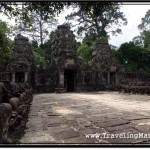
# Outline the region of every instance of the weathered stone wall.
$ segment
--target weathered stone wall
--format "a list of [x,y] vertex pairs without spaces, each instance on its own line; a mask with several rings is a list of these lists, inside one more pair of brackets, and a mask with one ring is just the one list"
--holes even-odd
[[111,64],[111,50],[109,45],[107,41],[104,42],[99,39],[98,41],[97,39],[94,50],[92,54],[92,57],[93,69],[98,71],[101,72],[108,72],[110,70]]
[[25,67],[29,67],[27,66],[33,63],[33,53],[31,49],[31,45],[29,43],[29,39],[25,37],[20,34],[18,34],[16,38],[15,36],[14,43],[14,47],[12,48],[12,52],[13,51],[8,64],[7,70],[12,71],[19,71],[18,65],[21,64],[23,65],[23,68],[19,68],[23,70],[23,71],[29,69]]
[[143,72],[129,72],[127,73],[128,72],[122,74],[122,78],[119,82],[121,91],[126,92],[124,93],[140,94],[150,94],[150,74]]
[[76,67],[77,60],[76,49],[76,45],[75,34],[74,36],[73,31],[70,30],[70,26],[66,24],[62,25],[60,25],[58,26],[56,31],[54,35],[54,37],[52,49],[52,64],[57,66],[56,67],[60,70],[62,70],[67,67]]
[[[52,72],[51,78],[56,78],[52,80],[56,81],[55,82],[54,87],[59,90],[59,88],[65,91],[64,89],[67,89],[67,84],[68,80],[65,80],[65,70],[74,70],[75,73],[76,71],[75,77],[76,83],[73,85],[77,84],[77,80],[79,75],[79,71],[81,68],[81,63],[80,58],[79,60],[77,56],[77,52],[75,36],[73,33],[74,32],[70,30],[70,26],[66,24],[64,24],[58,26],[56,31],[55,31],[52,49],[51,62],[52,70],[53,68],[54,72]],[[73,88],[76,89],[76,87]]]
[[17,138],[15,133],[21,130],[21,128],[24,128],[27,120],[28,112],[32,98],[32,90],[30,84],[26,83],[20,84],[9,82],[0,82],[0,143],[15,143]]
[[111,51],[110,47],[108,43],[108,41],[103,41],[100,39],[98,39],[95,44],[94,50],[92,54],[92,69],[95,75],[94,74],[95,78],[95,84],[99,86],[102,85],[100,86],[104,85],[108,85],[110,83],[108,75],[110,76],[109,73],[110,73],[111,63]]
[[6,71],[11,73],[12,75],[11,81],[14,82],[24,82],[29,81],[33,83],[35,81],[33,81],[35,69],[34,63],[33,54],[30,43],[28,38],[23,36],[20,34],[19,34],[15,37],[14,42],[14,46],[12,48],[12,53],[9,60]]

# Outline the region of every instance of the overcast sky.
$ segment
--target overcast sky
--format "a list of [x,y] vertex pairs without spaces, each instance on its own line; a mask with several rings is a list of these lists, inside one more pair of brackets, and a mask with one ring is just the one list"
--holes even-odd
[[[145,5],[144,6],[144,2],[143,4],[133,5],[122,5],[121,10],[125,15],[128,21],[128,24],[126,26],[122,26],[121,28],[122,30],[122,34],[120,34],[117,36],[110,36],[110,38],[109,43],[118,47],[122,44],[122,43],[131,41],[135,36],[139,35],[138,25],[141,23],[141,18],[145,16],[145,15],[149,8],[150,10],[150,3],[148,3]],[[67,11],[59,16],[59,24],[61,24],[65,21],[65,17],[64,16],[69,13],[70,13],[70,9],[69,11]]]
[[111,37],[111,39],[109,43],[116,46],[120,46],[122,43],[131,41],[133,37],[134,37],[140,34],[138,28],[138,26],[141,22],[141,18],[145,16],[146,12],[150,9],[150,2],[149,5],[123,5],[121,9],[124,14],[126,15],[128,22],[129,23],[125,26],[122,26],[122,34],[118,35],[117,37],[115,36]]
[[[128,24],[126,26],[122,26],[121,28],[122,30],[122,34],[121,34],[117,36],[111,36],[109,42],[109,43],[118,47],[122,44],[122,43],[131,41],[133,37],[137,36],[138,34],[139,36],[139,31],[137,27],[141,22],[141,18],[145,16],[145,15],[149,8],[150,10],[150,3],[149,3],[145,5],[143,4],[145,3],[138,5],[122,5],[121,11],[124,12],[125,15],[128,21]],[[69,14],[72,11],[68,10],[66,11],[60,15],[58,19],[59,19],[59,24],[63,24],[65,21],[65,15]],[[0,17],[2,19],[6,20],[5,17]],[[13,24],[12,22],[11,24]]]

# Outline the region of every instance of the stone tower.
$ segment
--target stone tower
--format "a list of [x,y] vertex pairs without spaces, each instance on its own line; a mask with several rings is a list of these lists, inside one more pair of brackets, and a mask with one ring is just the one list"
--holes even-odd
[[109,76],[111,65],[111,50],[107,40],[103,41],[99,39],[96,42],[94,50],[92,54],[93,71],[95,72],[95,83],[99,84],[103,84],[104,85],[109,84]]
[[7,71],[11,72],[11,81],[14,82],[24,82],[28,81],[32,82],[31,79],[32,81],[34,77],[33,76],[34,69],[33,60],[33,54],[31,48],[31,44],[30,46],[28,38],[25,37],[20,34],[18,34],[16,38],[15,36],[14,43],[14,47],[12,49],[12,54],[11,54],[9,62],[7,67]]
[[61,88],[67,91],[75,91],[76,87],[77,72],[78,68],[78,63],[76,51],[76,45],[75,34],[74,36],[73,31],[70,30],[70,26],[67,24],[62,24],[64,25],[59,25],[56,30],[54,36],[52,51],[52,59],[51,65],[57,70],[57,74],[56,89]]

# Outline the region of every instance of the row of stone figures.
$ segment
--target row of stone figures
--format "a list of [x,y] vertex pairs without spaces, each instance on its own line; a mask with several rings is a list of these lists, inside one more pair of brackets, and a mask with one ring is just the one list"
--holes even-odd
[[138,94],[145,94],[150,95],[150,86],[131,86],[127,85],[129,86],[125,85],[122,85],[121,88],[123,91],[123,92],[127,93]]
[[19,131],[25,127],[27,120],[30,104],[32,100],[32,90],[31,86],[27,83],[21,83],[23,84],[8,82],[0,82],[0,143],[16,143],[16,141],[15,132]]
[[122,92],[126,93],[137,94],[145,94],[149,95],[150,93],[150,82],[146,82],[146,83],[142,81],[137,82],[135,81],[129,82],[131,81],[124,80],[124,82],[120,82],[120,87]]

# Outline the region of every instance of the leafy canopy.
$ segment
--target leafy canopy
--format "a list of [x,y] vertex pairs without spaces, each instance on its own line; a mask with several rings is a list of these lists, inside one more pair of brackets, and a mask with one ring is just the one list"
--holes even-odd
[[144,71],[149,72],[150,72],[150,66],[149,68],[150,58],[150,51],[149,51],[145,49],[135,45],[133,42],[128,42],[130,43],[123,43],[115,53],[116,58],[119,60],[120,64],[122,64],[128,72],[129,71],[137,71],[141,69],[141,67]]
[[87,35],[93,37],[109,36],[108,35],[107,33],[110,32],[113,34],[121,33],[121,31],[120,27],[122,24],[125,25],[127,24],[127,20],[124,15],[120,10],[120,7],[118,3],[114,2],[80,2],[78,3],[74,3],[74,7],[76,10],[76,11],[67,16],[66,19],[70,21],[75,21],[78,23],[76,24],[72,23],[72,26],[78,26],[77,31],[79,35],[83,33],[83,32]]
[[8,37],[7,35],[9,34],[9,30],[10,31],[6,22],[0,20],[0,71],[5,71],[9,57],[11,52],[11,48],[13,43]]

